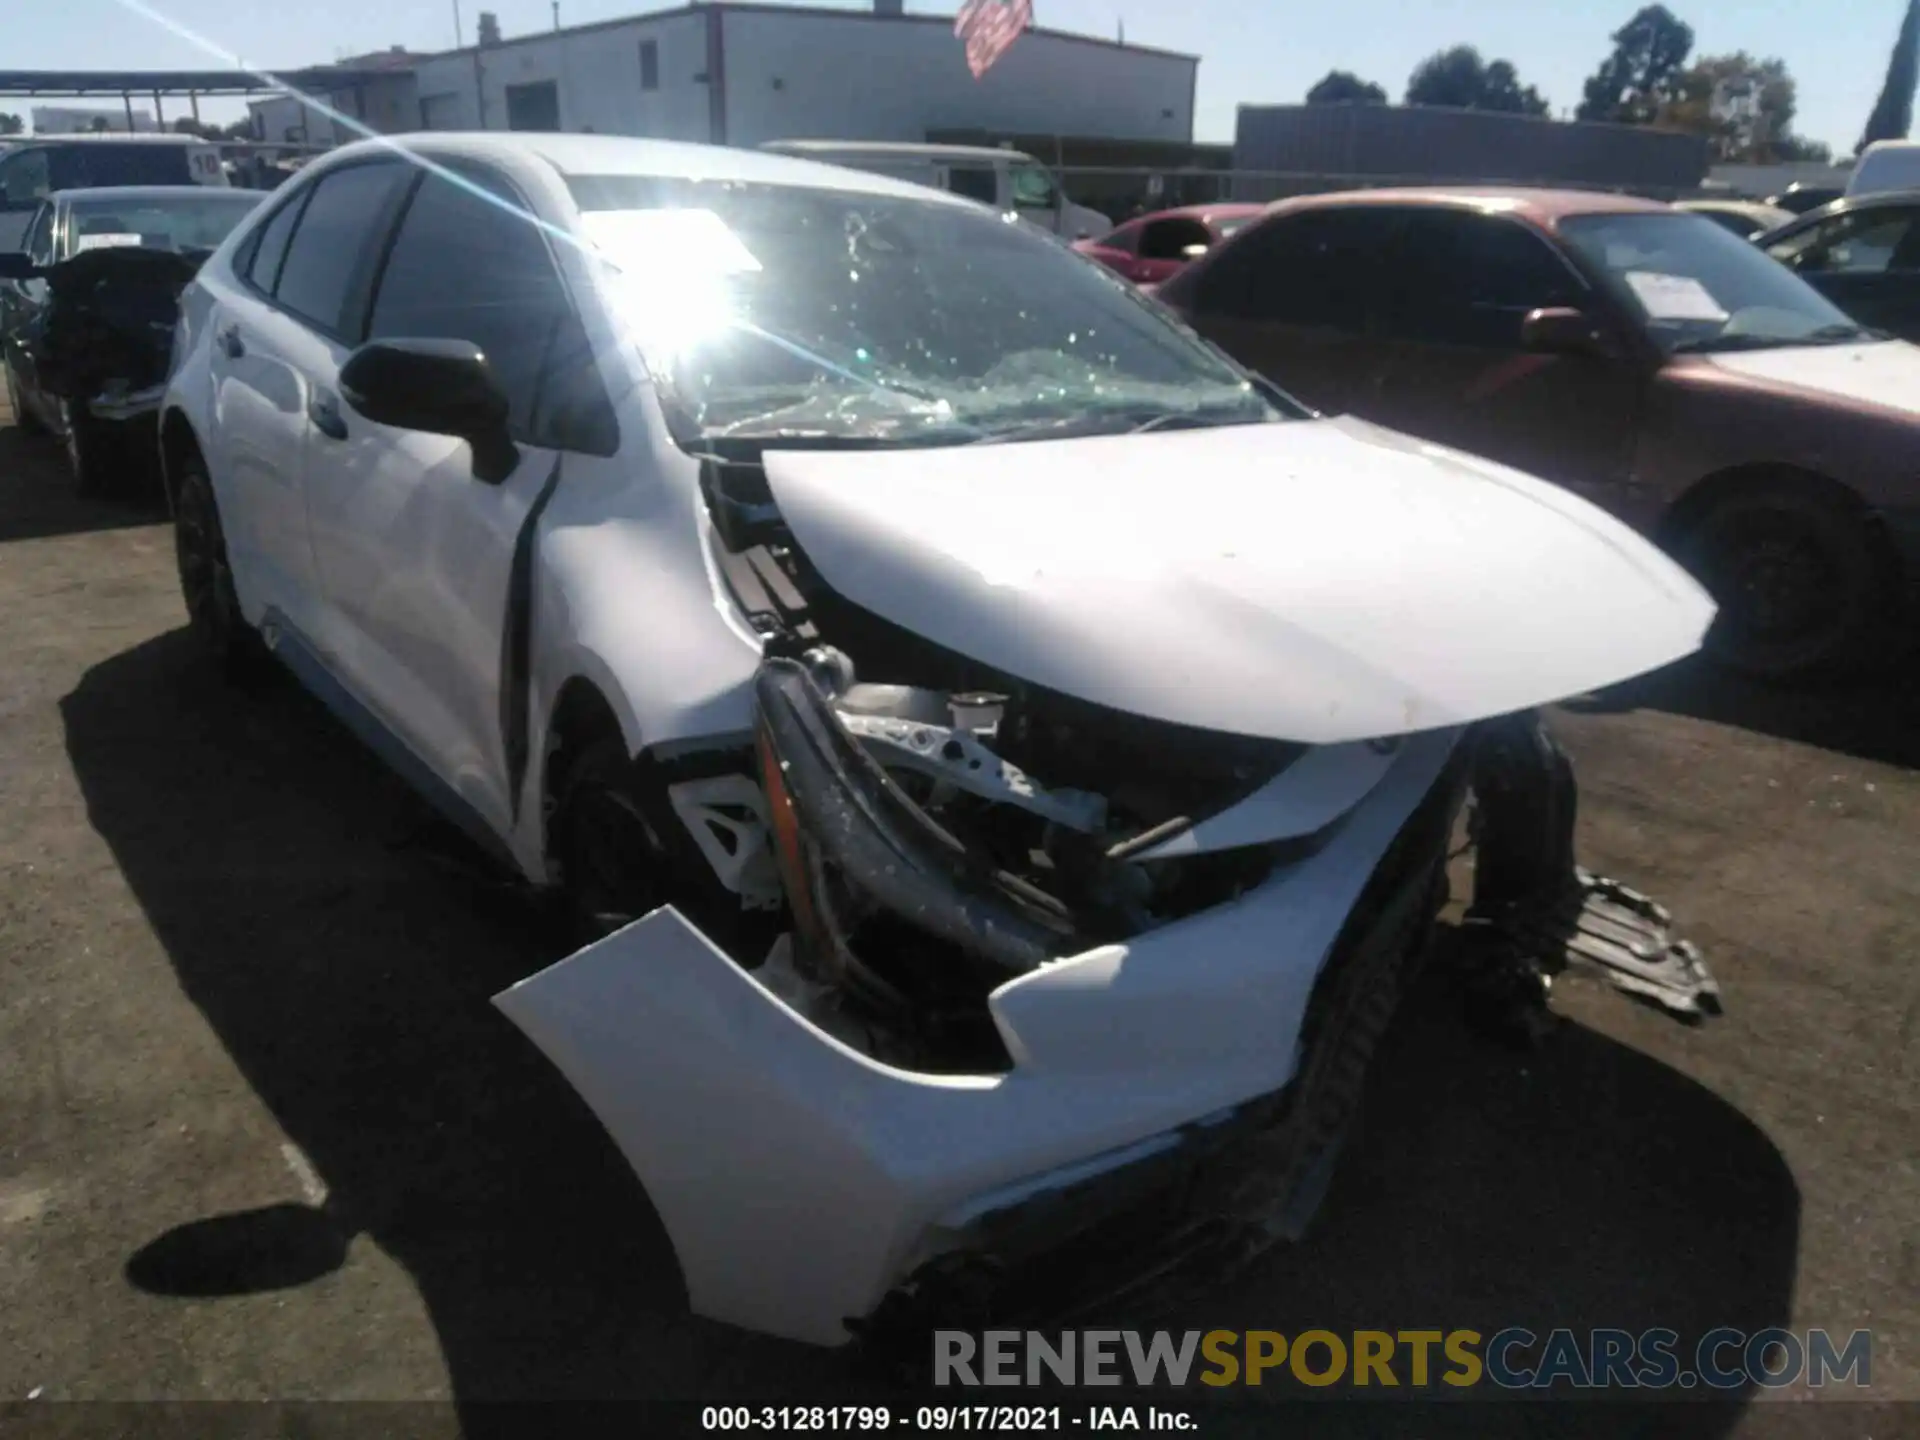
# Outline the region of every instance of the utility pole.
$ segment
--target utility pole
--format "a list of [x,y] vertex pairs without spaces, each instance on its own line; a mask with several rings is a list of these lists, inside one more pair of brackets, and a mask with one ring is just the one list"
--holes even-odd
[[452,7],[455,29],[456,49],[463,48],[462,30],[459,0],[452,0]]
[[560,9],[559,0],[552,0],[551,10],[552,8],[553,28],[556,32],[561,28],[560,21]]

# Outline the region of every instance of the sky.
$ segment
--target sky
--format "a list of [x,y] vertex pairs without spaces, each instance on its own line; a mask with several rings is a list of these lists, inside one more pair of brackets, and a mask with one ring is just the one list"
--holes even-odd
[[[1127,41],[1200,55],[1197,141],[1231,141],[1240,103],[1294,103],[1329,68],[1351,69],[1400,99],[1413,67],[1429,54],[1457,43],[1474,44],[1487,59],[1506,58],[1563,114],[1579,102],[1583,81],[1610,49],[1608,38],[1638,7],[1642,0],[1344,0],[1311,5],[1276,0],[1034,0],[1037,25],[1112,37],[1123,22]],[[551,0],[146,0],[23,0],[6,8],[4,65],[22,69],[182,68],[229,64],[233,56],[269,69],[288,69],[397,45],[420,51],[453,48],[455,3],[469,42],[478,10],[493,9],[506,36],[552,28]],[[1672,10],[1695,29],[1695,55],[1741,50],[1783,59],[1798,82],[1797,133],[1849,154],[1877,94],[1904,7],[1903,0],[1666,0]],[[666,8],[666,0],[560,0],[562,25]],[[155,9],[227,53],[212,55],[138,12]],[[958,0],[906,0],[908,12],[950,14]],[[224,121],[243,113],[239,102],[202,105],[203,118]],[[24,113],[32,101],[3,99],[0,108]],[[844,0],[838,8],[868,9],[867,0]]]

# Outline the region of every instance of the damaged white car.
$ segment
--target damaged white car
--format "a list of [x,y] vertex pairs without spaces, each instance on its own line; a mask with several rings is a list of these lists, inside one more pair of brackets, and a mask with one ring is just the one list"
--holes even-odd
[[1472,796],[1480,965],[1524,989],[1577,955],[1683,1015],[1714,1008],[1714,982],[1655,905],[1573,867],[1573,782],[1534,709],[1693,653],[1713,616],[1706,594],[1648,543],[1579,499],[1518,474],[1356,422],[1316,417],[1248,375],[1099,266],[972,203],[882,178],[756,153],[585,136],[429,136],[351,146],[310,167],[205,265],[185,294],[161,436],[192,625],[236,672],[273,653],[524,878],[564,891],[590,943],[496,1000],[584,1095],[641,1178],[669,1233],[697,1312],[814,1344],[1114,1293],[1176,1263],[1240,1257],[1297,1230],[1323,1183],[1374,1045],[1445,901],[1449,837]]

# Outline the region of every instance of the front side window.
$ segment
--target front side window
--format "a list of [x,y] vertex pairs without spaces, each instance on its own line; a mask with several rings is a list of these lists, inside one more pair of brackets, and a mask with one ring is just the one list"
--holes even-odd
[[1223,251],[1203,277],[1197,301],[1203,313],[1249,321],[1359,332],[1365,329],[1381,283],[1382,248],[1393,219],[1392,211],[1342,206],[1275,217],[1237,238],[1231,249]]
[[28,207],[46,196],[52,190],[48,156],[45,150],[27,150],[6,158],[0,165],[0,189],[7,204],[15,209]]
[[1010,174],[1013,203],[1019,207],[1053,209],[1059,200],[1058,189],[1050,173],[1038,164],[1022,164],[1014,165]]
[[1920,258],[1915,252],[1920,209],[1875,209],[1840,215],[1770,246],[1768,252],[1800,273],[1881,275],[1889,270],[1913,269]]
[[947,443],[1048,433],[1121,433],[1143,423],[1225,423],[1281,416],[1246,374],[1108,271],[1027,226],[952,203],[795,186],[627,177],[574,177],[583,235],[608,261],[607,293],[668,401],[677,439],[792,436],[891,443]]
[[596,373],[586,335],[570,303],[542,230],[500,189],[487,184],[479,191],[430,172],[422,181],[403,216],[374,295],[367,338],[460,339],[478,346],[509,399],[509,425],[517,438],[533,444],[556,444],[580,417],[571,410],[595,403]]
[[347,166],[323,175],[315,185],[285,253],[273,295],[286,310],[328,332],[350,338],[354,326],[348,312],[356,277],[362,273],[379,238],[390,206],[399,188],[411,178],[411,168],[386,162]]
[[1525,318],[1531,310],[1584,304],[1587,288],[1544,240],[1517,221],[1482,215],[1438,210],[1411,214],[1400,233],[1386,274],[1392,291],[1385,328],[1391,337],[1421,343],[1517,351]]
[[1665,353],[1720,351],[1856,341],[1871,335],[1796,274],[1759,249],[1700,216],[1676,211],[1577,215],[1559,221],[1559,234],[1595,271]]

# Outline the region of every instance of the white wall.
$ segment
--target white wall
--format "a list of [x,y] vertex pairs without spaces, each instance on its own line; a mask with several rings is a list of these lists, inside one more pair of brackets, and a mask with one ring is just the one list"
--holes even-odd
[[[434,57],[416,66],[417,91],[435,129],[507,128],[506,87],[551,80],[557,82],[561,129],[698,141],[710,139],[708,88],[695,78],[706,69],[706,19],[697,13],[584,28],[514,41],[480,52],[479,60],[485,104],[484,124],[474,104],[475,75],[473,51]],[[658,47],[658,90],[641,89],[640,49],[643,40],[653,40]]]
[[1024,34],[981,80],[973,79],[949,20],[879,19],[856,12],[838,15],[748,10],[726,13],[724,53],[728,143],[748,146],[783,137],[921,142],[929,129],[982,129],[1006,132],[1188,141],[1192,136],[1193,61],[1150,52],[1033,33]]

